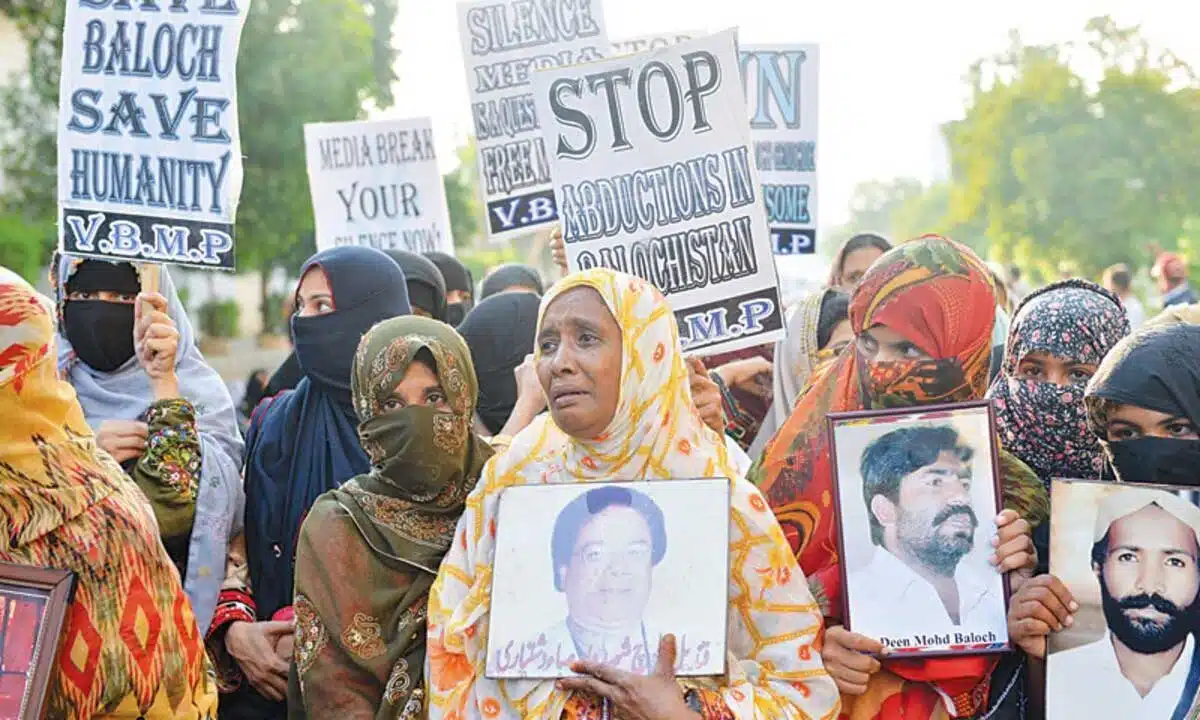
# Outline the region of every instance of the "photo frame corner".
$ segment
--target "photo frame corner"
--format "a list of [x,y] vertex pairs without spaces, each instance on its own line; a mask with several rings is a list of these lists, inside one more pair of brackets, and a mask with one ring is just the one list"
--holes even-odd
[[77,585],[77,576],[73,571],[4,562],[0,562],[0,600],[9,600],[6,588],[26,591],[42,599],[43,605],[38,620],[39,624],[34,634],[29,667],[25,674],[25,682],[20,704],[20,717],[42,717],[64,636],[69,611]]

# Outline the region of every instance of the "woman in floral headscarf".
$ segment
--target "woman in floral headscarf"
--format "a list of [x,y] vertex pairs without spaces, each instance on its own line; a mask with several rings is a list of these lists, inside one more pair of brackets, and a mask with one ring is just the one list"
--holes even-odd
[[[841,626],[841,574],[836,521],[828,500],[834,491],[825,419],[830,412],[907,407],[978,400],[985,394],[996,302],[989,271],[973,252],[957,243],[932,235],[897,246],[874,263],[853,296],[849,316],[858,341],[810,381],[810,388],[752,473],[770,502],[830,624],[822,654],[842,692],[843,717],[856,720],[975,718],[989,710],[989,682],[997,663],[994,655],[880,662],[870,655],[883,653],[878,641],[845,631]],[[995,561],[1000,570],[1031,570],[1034,560],[1029,531],[1048,517],[1048,495],[1034,473],[1011,455],[1001,452],[1000,469],[1006,510],[998,520],[1000,534]],[[1007,698],[1010,684],[1005,682],[1000,694]]]
[[372,470],[317,498],[303,525],[297,547],[295,612],[296,618],[295,668],[289,690],[291,717],[331,718],[339,716],[409,718],[423,715],[426,599],[444,553],[450,547],[464,503],[492,450],[471,431],[477,387],[468,346],[447,324],[414,315],[388,320],[377,325],[361,340],[352,371],[352,390],[361,441],[372,462]]
[[[514,439],[511,450],[489,462],[459,524],[457,540],[445,558],[429,599],[429,643],[427,673],[431,696],[429,718],[588,720],[604,717],[707,718],[829,718],[837,711],[836,692],[814,646],[821,627],[819,613],[763,497],[735,471],[722,438],[704,424],[693,406],[674,316],[662,295],[644,281],[604,268],[570,275],[549,291],[542,304],[535,350],[539,377],[551,410]],[[648,677],[581,662],[572,667],[583,676],[558,681],[493,680],[483,676],[488,625],[496,511],[502,489],[511,485],[685,478],[724,477],[731,479],[730,560],[727,675],[718,679],[676,679],[673,672],[674,645],[667,635],[659,647],[658,669]]]
[[1031,467],[1048,487],[1052,478],[1098,478],[1104,462],[1099,442],[1089,430],[1083,397],[1086,386],[1107,353],[1129,332],[1129,323],[1119,298],[1101,287],[1085,280],[1071,279],[1052,284],[1033,293],[1022,302],[1011,325],[1002,373],[987,394],[995,400],[997,425],[1003,446]]

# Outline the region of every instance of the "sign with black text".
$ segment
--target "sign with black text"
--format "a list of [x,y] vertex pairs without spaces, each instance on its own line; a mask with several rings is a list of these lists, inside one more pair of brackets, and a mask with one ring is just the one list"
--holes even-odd
[[427,118],[357,122],[311,123],[304,125],[307,168],[315,218],[317,251],[341,245],[363,245],[382,250],[399,249],[419,253],[438,251],[454,254],[443,180],[438,168],[431,125]]
[[677,316],[684,349],[709,354],[762,344],[783,337],[783,316],[758,175],[754,166],[736,47],[735,29],[659,50],[583,66],[542,71],[535,76],[536,97],[551,162],[570,270],[604,266],[636,275],[654,284],[667,296]]
[[234,220],[242,183],[235,68],[241,31],[250,0],[66,0],[58,128],[59,250],[72,255],[120,260],[172,263],[200,268],[232,270],[234,266]]
[[816,44],[796,45],[754,45],[740,47],[741,65],[753,141],[755,163],[763,184],[762,191],[774,252],[780,254],[816,254],[817,152],[819,52]]
[[501,241],[558,220],[549,162],[532,93],[531,81],[534,71],[597,61],[610,52],[599,0],[482,0],[459,4],[460,28],[488,232],[493,241]]

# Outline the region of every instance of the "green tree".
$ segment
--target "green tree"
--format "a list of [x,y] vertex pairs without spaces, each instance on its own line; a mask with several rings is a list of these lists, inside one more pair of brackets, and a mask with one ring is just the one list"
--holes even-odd
[[484,220],[478,180],[474,138],[470,137],[466,144],[459,148],[456,153],[458,165],[454,170],[443,177],[446,198],[455,248],[465,248],[475,246],[483,228]]
[[[1136,28],[1120,28],[1106,16],[1087,23],[1087,50],[1057,46],[1027,46],[1014,31],[1007,52],[975,62],[968,75],[971,97],[964,118],[943,128],[950,146],[953,180],[950,195],[948,225],[978,228],[989,243],[993,257],[1035,269],[1044,278],[1052,277],[1059,262],[1070,261],[1084,274],[1095,275],[1106,265],[1120,261],[1142,264],[1149,243],[1174,244],[1189,209],[1195,207],[1200,176],[1200,157],[1194,151],[1200,118],[1195,77],[1189,68],[1169,53],[1154,54]],[[1103,67],[1103,75],[1094,87],[1072,69],[1073,51],[1084,53]]]

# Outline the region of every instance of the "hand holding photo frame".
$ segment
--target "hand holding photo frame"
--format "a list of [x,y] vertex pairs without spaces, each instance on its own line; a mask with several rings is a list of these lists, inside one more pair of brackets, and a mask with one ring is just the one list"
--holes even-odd
[[16,720],[42,717],[43,707],[56,661],[74,584],[74,574],[68,571],[46,569],[0,562],[0,720]]
[[969,654],[1005,651],[1010,646],[1007,625],[1007,580],[990,563],[996,516],[1002,507],[992,407],[987,401],[943,406],[833,414],[828,417],[839,532],[846,630],[878,640],[894,656]]
[[1200,611],[1200,492],[1198,488],[1055,479],[1051,489],[1050,573],[1064,585],[1078,605],[1070,624],[1048,635],[1046,709],[1048,719],[1126,717],[1150,720],[1170,720],[1200,717],[1200,654],[1197,650],[1197,615]]
[[613,483],[589,483],[515,486],[503,490],[497,511],[495,560],[487,643],[486,677],[548,679],[574,676],[569,666],[577,660],[586,659],[642,675],[655,669],[660,638],[668,633],[676,635],[677,676],[711,676],[725,674],[729,563],[730,482],[724,479]]

